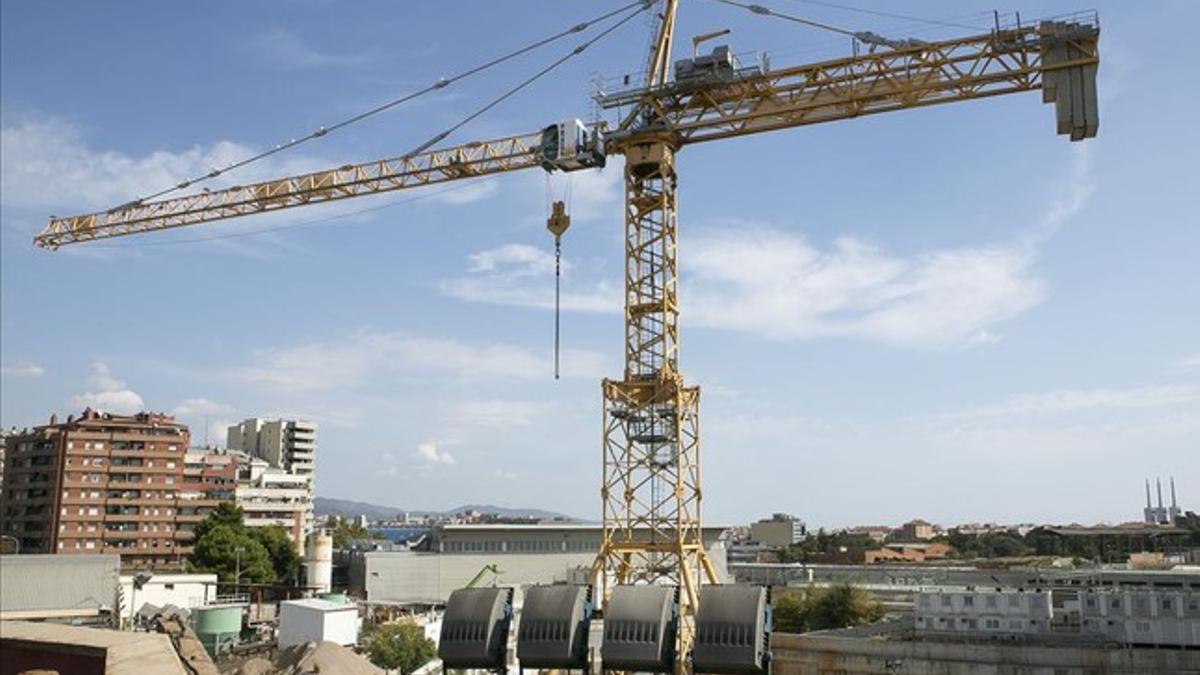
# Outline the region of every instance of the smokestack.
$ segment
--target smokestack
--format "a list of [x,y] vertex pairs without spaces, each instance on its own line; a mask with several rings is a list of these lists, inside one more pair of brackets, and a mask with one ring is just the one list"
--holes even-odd
[[1171,499],[1171,506],[1172,510],[1177,510],[1176,494],[1174,480],[1173,475],[1170,479]]
[[1145,481],[1146,505],[1147,510],[1152,508],[1151,492],[1149,479],[1147,478]]
[[1161,478],[1156,478],[1156,485],[1158,501],[1158,508],[1161,509],[1163,508],[1163,500],[1161,486]]

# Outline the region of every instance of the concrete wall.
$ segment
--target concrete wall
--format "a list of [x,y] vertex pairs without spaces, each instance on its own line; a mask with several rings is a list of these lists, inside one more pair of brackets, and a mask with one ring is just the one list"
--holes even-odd
[[133,591],[133,575],[121,575],[120,579],[122,590],[122,616],[126,621],[131,620],[135,613],[148,603],[161,607],[169,603],[185,609],[201,606],[216,599],[217,574],[153,574],[140,590]]
[[1200,592],[1180,590],[1090,590],[1080,594],[1081,631],[1085,634],[1126,644],[1200,647]]
[[795,635],[778,633],[772,636],[773,675],[822,675],[836,673],[840,675],[903,673],[934,673],[942,675],[1079,675],[1098,673],[1109,675],[1130,675],[1192,673],[1200,671],[1200,652],[1179,650],[1124,649],[1076,646],[1043,647],[970,643],[924,642],[837,637],[819,634]]
[[284,649],[290,646],[310,642],[330,641],[343,646],[353,645],[357,642],[359,623],[358,613],[355,605],[341,605],[320,600],[302,600],[280,602],[280,617],[278,641],[279,648]]

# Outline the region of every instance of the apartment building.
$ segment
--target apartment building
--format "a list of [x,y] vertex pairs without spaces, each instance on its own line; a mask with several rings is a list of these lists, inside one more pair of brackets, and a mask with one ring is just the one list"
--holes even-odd
[[234,502],[240,463],[239,455],[210,448],[192,448],[184,455],[184,473],[182,483],[177,493],[177,515],[176,522],[180,552],[185,555],[191,552],[194,544],[194,527],[210,514],[223,501]]
[[185,456],[189,443],[189,429],[165,414],[147,413],[125,416],[87,409],[61,423],[52,415],[49,424],[18,432],[8,437],[0,505],[0,532],[18,539],[22,553],[120,554],[123,567],[169,569],[180,567],[182,550],[177,545],[176,516],[177,493],[183,483]]
[[245,524],[250,527],[278,525],[285,529],[296,546],[298,552],[303,553],[307,534],[313,529],[312,475],[298,474],[272,466],[260,458],[245,457],[239,471],[239,477],[234,500],[243,511]]
[[[316,525],[313,504],[315,485],[316,424],[301,420],[249,418],[227,429],[227,446],[230,451],[236,451],[265,463],[265,467],[250,463],[243,468],[237,502],[245,510],[247,524],[281,524],[293,534],[293,539],[302,552],[305,536]],[[291,514],[301,504],[305,509],[299,523],[293,523]]]
[[286,470],[299,475],[313,475],[315,471],[316,427],[315,423],[298,420],[267,420],[259,418],[252,418],[227,428],[227,448],[232,451],[239,451],[267,462],[270,466]]
[[749,536],[751,540],[773,547],[782,548],[801,542],[807,537],[806,523],[792,515],[780,513],[775,513],[768,519],[764,519],[751,524]]

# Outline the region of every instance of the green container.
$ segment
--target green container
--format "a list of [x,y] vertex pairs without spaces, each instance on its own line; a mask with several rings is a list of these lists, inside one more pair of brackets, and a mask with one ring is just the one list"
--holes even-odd
[[193,628],[198,638],[210,655],[214,656],[236,643],[241,631],[244,605],[219,605],[192,609]]

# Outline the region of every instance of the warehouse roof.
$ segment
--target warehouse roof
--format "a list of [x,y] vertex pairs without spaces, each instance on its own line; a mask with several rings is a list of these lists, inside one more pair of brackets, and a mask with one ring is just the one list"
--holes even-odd
[[75,555],[25,554],[0,556],[0,619],[63,618],[89,616],[112,610],[116,599],[120,558],[115,555]]
[[188,675],[169,638],[166,634],[154,634],[81,627],[59,624],[18,621],[0,621],[0,641],[5,647],[6,656],[27,666],[37,667],[38,653],[45,653],[46,665],[53,665],[55,656],[77,654],[103,656],[106,675],[134,675],[144,673]]

